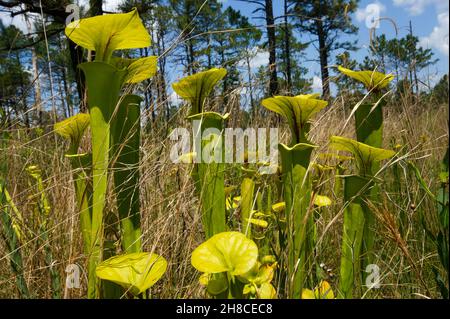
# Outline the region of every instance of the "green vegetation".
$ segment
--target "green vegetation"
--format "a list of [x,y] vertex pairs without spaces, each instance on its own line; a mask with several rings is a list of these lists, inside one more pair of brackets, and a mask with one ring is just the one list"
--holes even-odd
[[[446,77],[428,94],[410,91],[406,96],[393,94],[393,83],[399,84],[398,74],[384,74],[375,67],[357,71],[347,52],[340,57],[337,69],[345,78],[339,86],[335,100],[329,87],[328,54],[339,47],[351,47],[335,38],[319,47],[324,94],[309,93],[300,73],[291,73],[290,50],[304,50],[302,43],[284,46],[281,67],[287,78],[277,79],[275,42],[294,36],[286,18],[282,34],[268,28],[270,67],[252,75],[249,52],[262,35],[239,12],[229,8],[220,17],[221,5],[217,0],[199,7],[200,2],[170,0],[177,17],[166,22],[168,7],[145,8],[145,2],[133,9],[129,0],[122,4],[123,13],[101,15],[101,4],[96,8],[98,15],[71,22],[64,30],[73,52],[82,55],[71,75],[71,84],[79,89],[78,101],[68,89],[61,103],[69,108],[60,122],[55,108],[53,123],[41,108],[38,119],[22,118],[18,100],[6,100],[15,85],[31,85],[21,67],[20,55],[10,59],[1,66],[0,127],[0,297],[12,295],[22,298],[168,298],[195,297],[257,299],[413,298],[417,297],[448,298],[448,233],[449,229],[448,166],[447,124],[442,114],[448,111],[448,104],[428,106],[429,101],[444,101]],[[248,135],[242,163],[224,163],[226,128],[278,128],[278,164],[260,157],[263,145],[254,146]],[[323,2],[334,11],[324,25],[302,23],[297,27],[323,40],[331,32],[352,33],[356,29],[338,10],[356,10],[356,2],[339,1],[339,5]],[[161,44],[169,32],[166,28],[178,30],[186,59],[184,77],[168,85],[166,59],[172,49]],[[190,149],[173,162],[171,130],[188,127]],[[77,295],[64,285],[64,271],[71,264],[87,270],[83,279]],[[314,2],[302,8],[307,1],[286,1],[285,13],[294,12],[322,17]],[[192,16],[197,13],[207,35],[188,36]],[[403,64],[407,62],[417,43],[411,36],[404,41]],[[213,32],[217,22],[239,30],[228,37]],[[432,63],[430,50],[418,50],[419,68]],[[9,41],[13,30],[0,25],[0,45]],[[271,1],[264,1],[265,20],[274,22]],[[377,288],[370,280],[373,265],[381,271]],[[248,83],[243,84],[237,67],[247,67]],[[166,90],[171,87],[180,100],[175,104]],[[73,114],[73,101],[80,103],[80,112]],[[264,94],[255,95],[259,81]],[[242,100],[245,95],[251,95],[246,108]],[[271,175],[260,168],[274,168]],[[41,99],[35,86],[35,102]],[[346,85],[354,91],[345,92]]]

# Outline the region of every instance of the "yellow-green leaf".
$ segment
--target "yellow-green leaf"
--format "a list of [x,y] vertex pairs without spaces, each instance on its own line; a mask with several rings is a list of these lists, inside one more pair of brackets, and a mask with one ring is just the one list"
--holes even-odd
[[223,292],[228,289],[228,285],[227,281],[225,277],[219,277],[221,278],[211,279],[209,281],[207,287],[207,292],[211,295],[213,296],[221,294]]
[[113,65],[120,69],[126,69],[127,73],[125,77],[125,83],[138,83],[143,81],[152,77],[156,74],[157,70],[157,56],[150,56],[142,58],[134,59],[128,59],[113,57],[111,61]]
[[322,195],[315,195],[314,200],[314,205],[315,205],[319,207],[323,207],[332,205],[332,201],[329,197]]
[[261,286],[256,289],[257,291],[257,295],[258,299],[275,299],[277,298],[277,294],[276,290],[273,286],[272,284],[266,282],[262,284],[261,285]]
[[266,108],[285,117],[288,122],[293,138],[294,144],[302,142],[307,142],[306,135],[309,130],[309,120],[317,113],[328,105],[327,101],[316,99],[314,94],[308,95],[299,95],[294,97],[284,96],[278,96],[262,100],[262,105]]
[[256,290],[254,286],[255,285],[250,284],[246,284],[243,289],[243,293],[244,295],[248,295],[248,294],[252,295],[256,294]]
[[199,282],[201,285],[206,287],[208,284],[210,280],[210,276],[212,276],[208,273],[203,273],[199,278]]
[[108,62],[112,55],[113,51],[127,49],[144,48],[150,46],[151,42],[149,34],[142,22],[136,9],[128,13],[110,14],[92,17],[75,21],[69,24],[65,30],[65,34],[74,42],[78,45],[90,50],[96,51],[96,60]]
[[271,264],[276,262],[276,257],[273,255],[268,255],[264,256],[261,260],[261,262],[263,265],[267,264]]
[[71,146],[74,148],[78,148],[80,142],[83,136],[85,131],[90,123],[90,118],[89,114],[84,113],[80,113],[55,124],[54,127],[55,132],[61,136],[71,141]]
[[306,150],[310,148],[314,148],[313,149],[318,147],[317,145],[306,143],[299,143],[292,146],[288,146],[282,143],[279,144],[279,149],[283,149],[285,151],[290,152],[295,151],[299,151]]
[[237,196],[232,198],[230,196],[226,198],[226,208],[227,210],[236,209],[239,207],[242,199],[241,196]]
[[257,261],[251,269],[245,273],[238,276],[239,281],[240,281],[243,283],[255,283],[255,280],[258,275],[259,269],[261,264]]
[[386,74],[375,71],[355,71],[345,68],[341,66],[338,66],[338,70],[342,73],[360,82],[365,86],[367,90],[375,90],[384,88],[394,79],[394,75],[390,74]]
[[272,207],[272,211],[277,212],[275,213],[280,213],[285,210],[285,206],[286,206],[285,202],[278,202],[280,203],[273,204]]
[[203,112],[203,107],[204,101],[211,93],[214,87],[220,80],[224,78],[227,72],[224,68],[213,68],[212,69],[194,74],[186,77],[182,79],[178,82],[172,85],[175,92],[182,98],[189,101],[192,107],[190,115],[201,113]]
[[320,93],[311,93],[313,94],[309,94],[297,95],[297,97],[310,98],[316,99],[320,97]]
[[135,295],[138,295],[150,288],[160,279],[165,272],[167,267],[167,261],[162,257],[155,254],[143,252],[144,253],[133,253],[116,256],[104,261],[97,266],[96,270],[96,274],[99,278],[113,282],[121,286]]
[[[7,205],[5,209],[8,205],[11,210],[13,214],[9,214],[11,218],[11,222],[12,226],[13,229],[16,234],[18,240],[21,241],[23,237],[23,231],[21,225],[24,225],[23,215],[22,214],[18,209],[6,188],[4,186],[0,180],[0,196],[4,196]],[[6,209],[4,213],[7,213]]]
[[275,262],[269,264],[267,263],[261,263],[257,262],[251,270],[244,274],[239,277],[239,280],[244,283],[251,283],[257,286],[259,286],[264,283],[269,283],[273,280],[277,263]]
[[331,142],[329,146],[337,150],[347,151],[352,153],[356,159],[360,169],[363,172],[368,172],[373,162],[381,161],[390,158],[395,155],[395,151],[373,147],[363,143],[347,138],[336,136],[332,136],[330,139]]
[[267,228],[268,226],[268,222],[264,220],[260,219],[252,218],[247,218],[246,220],[247,222],[252,224],[263,228]]
[[326,281],[321,281],[321,282],[318,287],[314,290],[314,294],[316,299],[335,299],[334,293],[331,288],[330,284]]
[[[221,121],[225,121],[229,118],[230,114],[231,113],[220,114],[216,112],[204,112],[202,113],[198,113],[188,116],[187,119],[192,120],[198,120],[203,121],[210,120],[214,121],[217,120]],[[203,136],[203,139],[207,139],[207,136]],[[209,134],[212,135],[216,135],[214,134]]]
[[330,285],[327,281],[321,281],[318,287],[313,290],[315,291],[313,291],[309,289],[303,289],[302,292],[302,299],[335,299],[335,297]]
[[341,162],[350,160],[354,159],[354,157],[341,155],[333,153],[319,153],[318,156],[318,158],[325,159],[336,159],[340,161]]
[[302,290],[302,299],[315,299],[315,295],[313,291],[309,289],[306,289],[306,288]]
[[228,272],[232,275],[240,275],[246,273],[254,266],[257,261],[258,253],[258,249],[255,243],[243,234],[238,232],[223,232],[213,236],[205,242],[196,248],[192,254],[191,261],[193,267],[202,272],[211,273],[215,273]]

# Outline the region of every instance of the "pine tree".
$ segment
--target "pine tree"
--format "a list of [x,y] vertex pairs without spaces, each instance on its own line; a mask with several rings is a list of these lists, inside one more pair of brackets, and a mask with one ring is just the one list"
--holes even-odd
[[277,67],[276,48],[277,43],[276,39],[275,24],[275,19],[273,11],[273,0],[240,0],[240,1],[254,4],[258,7],[252,12],[255,13],[263,12],[263,18],[266,24],[267,40],[267,46],[269,54],[269,88],[268,92],[270,96],[277,94],[279,88],[278,85]]
[[339,41],[339,36],[343,34],[355,34],[358,28],[352,24],[350,16],[357,8],[358,0],[292,0],[295,4],[294,9],[294,13],[298,20],[297,26],[302,32],[306,32],[316,37],[315,42],[318,43],[317,49],[319,56],[321,71],[323,94],[324,98],[330,98],[329,71],[328,69],[330,60],[331,52],[339,49],[352,50],[354,49],[355,42],[345,41]]

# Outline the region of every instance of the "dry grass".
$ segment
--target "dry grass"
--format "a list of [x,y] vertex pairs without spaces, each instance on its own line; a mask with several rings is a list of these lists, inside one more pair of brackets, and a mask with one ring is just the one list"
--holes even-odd
[[[141,206],[144,250],[153,251],[165,257],[169,263],[168,270],[161,280],[152,288],[152,296],[159,298],[203,298],[204,293],[197,280],[198,274],[190,264],[190,253],[203,240],[198,200],[195,196],[188,165],[174,165],[169,159],[171,141],[166,137],[174,127],[187,127],[188,123],[184,118],[186,109],[182,108],[168,123],[155,125],[143,135],[140,190],[142,202]],[[44,262],[43,245],[36,234],[37,228],[33,209],[37,194],[35,189],[30,188],[25,168],[31,164],[40,166],[52,209],[48,228],[56,266],[64,279],[66,265],[77,263],[85,270],[87,258],[83,254],[70,165],[64,157],[66,145],[47,128],[47,133],[39,137],[33,132],[13,131],[10,145],[8,149],[9,166],[8,187],[15,202],[23,214],[28,237],[22,244],[26,280],[34,297],[41,298],[50,298],[50,278]],[[392,186],[394,178],[389,167],[383,174],[387,183],[382,188],[383,206],[378,215],[379,219],[376,244],[377,258],[376,263],[381,267],[382,287],[369,292],[365,297],[416,298],[423,296],[440,298],[431,269],[432,265],[439,266],[436,249],[426,238],[420,220],[421,213],[431,222],[435,222],[436,207],[419,188],[413,176],[406,169],[402,169],[402,193],[396,193]],[[384,140],[389,142],[384,147],[391,148],[400,143],[410,159],[414,161],[432,190],[436,190],[439,165],[447,147],[448,135],[448,105],[430,105],[402,101],[385,106]],[[324,195],[333,196],[334,206],[322,209],[317,225],[318,229],[317,262],[326,264],[337,276],[339,268],[342,223],[341,198],[334,198],[331,191],[334,180],[329,176],[322,179]],[[354,132],[353,121],[343,128],[349,109],[345,110],[341,100],[337,99],[316,118],[311,131],[311,139],[320,146],[319,152],[327,152],[328,137],[338,134],[352,138]],[[230,94],[227,110],[233,112],[229,127],[268,127],[277,124],[279,120],[261,110],[260,116],[250,123],[239,109],[239,94]],[[3,244],[0,240],[0,298],[10,298],[19,296]],[[397,227],[388,222],[402,213],[406,214],[408,222],[406,234],[399,236]],[[70,298],[85,297],[87,281],[82,277],[82,289],[66,289],[64,296]],[[235,183],[232,165],[230,165],[228,185]],[[110,198],[107,210],[114,212],[114,201]],[[280,130],[282,139],[286,138],[287,130]],[[90,149],[87,140],[82,144],[85,150]],[[336,276],[329,279],[333,286],[336,282]],[[117,234],[111,233],[108,238],[117,239]]]

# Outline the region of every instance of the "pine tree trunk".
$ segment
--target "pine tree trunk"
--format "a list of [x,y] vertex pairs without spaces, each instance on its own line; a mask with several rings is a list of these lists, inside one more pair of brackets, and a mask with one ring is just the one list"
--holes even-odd
[[269,87],[269,95],[275,95],[278,91],[277,71],[276,64],[276,40],[274,24],[273,7],[272,0],[265,0],[266,21],[267,27],[268,40],[269,52],[269,70],[270,74]]
[[284,0],[284,29],[285,55],[286,75],[287,85],[286,89],[288,93],[292,93],[291,91],[292,87],[291,72],[291,68],[290,47],[290,32],[288,22],[288,0]]
[[90,11],[90,16],[104,15],[103,14],[103,10],[102,5],[103,7],[103,1],[101,0],[90,0],[89,2],[90,8],[89,13]]
[[[67,78],[68,70],[65,64],[62,68],[62,76],[63,86],[64,90],[65,100],[67,107],[68,116],[70,117],[70,116],[74,115],[74,111],[68,83]],[[63,43],[61,36],[59,36],[59,45],[61,52],[64,50]]]
[[158,34],[157,46],[159,59],[158,60],[159,70],[158,75],[159,81],[158,81],[160,88],[160,97],[161,105],[165,111],[165,116],[167,122],[170,118],[170,102],[168,101],[167,94],[165,74],[166,57],[162,55],[165,51],[164,33],[160,32]]
[[328,67],[328,49],[326,43],[326,35],[321,20],[316,20],[317,28],[317,32],[319,43],[319,50],[320,62],[321,72],[322,84],[323,98],[327,100],[330,98],[329,74]]
[[72,71],[74,71],[77,91],[78,95],[80,108],[79,112],[86,113],[87,111],[87,106],[85,102],[85,78],[83,73],[77,66],[83,62],[83,49],[79,46],[78,46],[73,42],[69,39],[67,39],[70,54]]
[[191,40],[189,40],[188,43],[188,53],[189,69],[191,70],[191,74],[195,74],[196,72],[194,65],[194,51],[193,44]]
[[34,46],[31,47],[32,59],[32,67],[33,71],[34,87],[35,91],[34,94],[35,106],[38,111],[39,126],[40,125],[42,125],[43,113],[42,107],[41,88],[39,77],[39,72],[38,68],[37,61],[36,51]]
[[[41,87],[39,77],[39,72],[37,62],[37,58],[35,46],[32,46],[31,49],[32,69],[33,73],[34,93],[34,105],[38,112],[38,124],[42,126],[42,117],[43,113],[42,108]],[[28,31],[31,35],[32,31],[31,24],[29,20],[27,15],[24,15],[24,16],[27,26]]]

